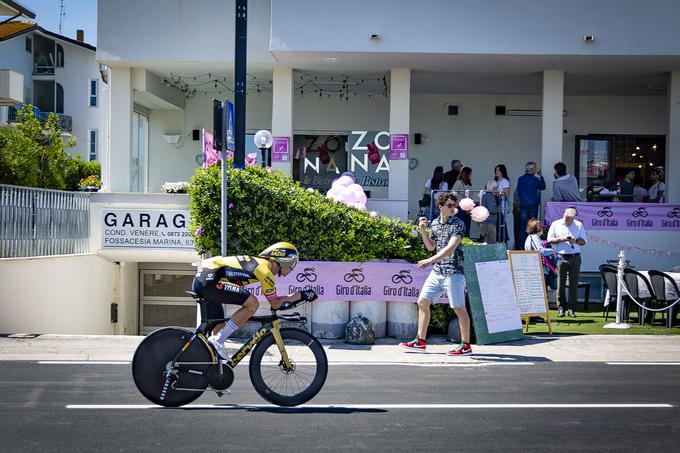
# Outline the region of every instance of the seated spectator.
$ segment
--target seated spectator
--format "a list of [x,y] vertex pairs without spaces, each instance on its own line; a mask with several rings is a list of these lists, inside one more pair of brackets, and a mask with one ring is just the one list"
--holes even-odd
[[546,285],[553,290],[557,290],[557,269],[554,261],[557,256],[554,249],[547,247],[547,241],[543,241],[541,237],[543,230],[541,222],[533,217],[527,223],[526,229],[527,237],[524,245],[525,250],[535,250],[540,252],[542,257]]

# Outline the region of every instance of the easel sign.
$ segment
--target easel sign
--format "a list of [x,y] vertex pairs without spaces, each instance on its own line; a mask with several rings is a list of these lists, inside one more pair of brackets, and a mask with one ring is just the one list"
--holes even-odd
[[528,332],[530,318],[533,316],[545,316],[548,324],[549,333],[552,334],[552,329],[549,311],[547,293],[544,277],[542,258],[540,251],[507,251],[512,273],[516,296],[521,315],[525,320],[525,332]]

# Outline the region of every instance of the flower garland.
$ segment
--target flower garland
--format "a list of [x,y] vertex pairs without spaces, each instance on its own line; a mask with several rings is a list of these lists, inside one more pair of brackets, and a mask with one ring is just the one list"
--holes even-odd
[[595,242],[618,248],[620,250],[626,250],[638,253],[677,258],[680,257],[680,251],[662,250],[650,248],[647,248],[626,244],[622,242],[608,239],[588,233],[589,239]]

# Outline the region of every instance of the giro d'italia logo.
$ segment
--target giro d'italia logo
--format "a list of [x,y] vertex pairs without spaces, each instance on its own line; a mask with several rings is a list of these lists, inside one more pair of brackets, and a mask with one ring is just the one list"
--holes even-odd
[[312,267],[304,268],[304,269],[296,275],[296,280],[301,283],[307,282],[312,283],[317,280],[317,275],[315,272],[315,268]]
[[411,275],[409,270],[400,270],[399,272],[393,275],[391,279],[394,284],[405,284],[407,285],[412,283],[413,279]]
[[353,282],[362,283],[365,279],[365,277],[363,273],[363,269],[361,268],[353,268],[350,272],[345,274],[344,277],[344,281],[348,283]]

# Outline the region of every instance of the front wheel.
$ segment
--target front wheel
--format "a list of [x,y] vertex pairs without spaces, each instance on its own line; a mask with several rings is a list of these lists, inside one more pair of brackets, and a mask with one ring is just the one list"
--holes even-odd
[[307,402],[319,392],[325,383],[328,369],[327,357],[323,348],[315,337],[303,330],[292,328],[285,328],[280,331],[284,342],[286,351],[292,366],[292,370],[285,370],[282,357],[271,332],[260,341],[251,356],[249,368],[251,381],[255,389],[265,400],[280,406],[296,406]]

